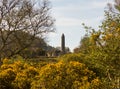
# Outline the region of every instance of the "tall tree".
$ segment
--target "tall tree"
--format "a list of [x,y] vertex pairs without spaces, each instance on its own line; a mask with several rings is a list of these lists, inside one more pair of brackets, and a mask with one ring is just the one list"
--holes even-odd
[[86,35],[81,39],[79,48],[79,52],[87,54],[88,53],[92,50],[90,48],[91,46],[90,37]]
[[117,76],[119,76],[120,74],[120,66],[119,68],[120,64],[120,54],[119,56],[120,52],[120,8],[119,10],[120,6],[120,2],[119,0],[115,0],[115,2],[114,6],[111,4],[109,4],[109,10],[105,11],[105,17],[103,21],[99,31],[98,30],[96,31],[90,31],[92,32],[90,37],[92,44],[93,42],[92,46],[96,49],[92,49],[95,50],[91,53],[96,56],[93,58],[101,60],[101,62],[103,62],[108,68],[108,70],[112,70],[112,77],[113,75],[113,74]]
[[32,42],[34,42],[36,36],[41,36],[45,34],[46,33],[53,32],[54,30],[53,23],[54,25],[54,20],[50,15],[50,9],[49,1],[47,0],[42,0],[34,2],[36,1],[34,0],[0,0],[0,58],[9,57],[18,54],[24,50],[26,48],[30,46]]

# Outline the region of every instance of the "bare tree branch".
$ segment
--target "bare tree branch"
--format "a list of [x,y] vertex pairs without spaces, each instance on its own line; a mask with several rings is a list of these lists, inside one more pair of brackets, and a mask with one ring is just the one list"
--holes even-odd
[[52,17],[50,15],[50,11],[49,2],[47,0],[43,0],[39,3],[41,4],[39,6],[38,3],[33,0],[0,0],[0,58],[9,57],[19,53],[26,48],[29,47],[35,38],[37,36],[42,35],[46,33],[53,32],[54,30],[54,21]]

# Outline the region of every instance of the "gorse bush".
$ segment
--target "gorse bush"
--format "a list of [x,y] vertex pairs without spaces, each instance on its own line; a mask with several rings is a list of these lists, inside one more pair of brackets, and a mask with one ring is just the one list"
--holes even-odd
[[78,54],[73,53],[75,54],[71,54],[65,55],[60,57],[59,60],[61,60],[67,63],[75,61],[77,61],[77,62],[85,64],[87,68],[95,73],[97,77],[101,80],[101,87],[100,85],[99,89],[108,89],[117,88],[115,87],[119,88],[120,87],[119,83],[120,85],[120,71],[118,65],[119,67],[119,62],[117,63],[111,61],[111,59],[114,60],[115,58],[115,60],[119,60],[118,58],[116,59],[116,57],[112,55],[108,55],[107,53],[102,53],[98,51],[95,52],[87,54],[77,53]]
[[18,61],[13,61],[13,63],[9,62],[9,61],[8,59],[4,59],[3,62],[2,66],[0,68],[0,89],[30,89],[31,85],[31,83],[34,78],[38,73],[38,70],[33,66],[32,66],[29,64],[23,61],[17,60]]
[[[10,62],[12,61],[9,60],[4,58],[2,66],[0,68],[0,89],[95,89],[99,88],[101,84],[101,80],[97,77],[95,73],[87,68],[85,65],[85,64],[75,61],[66,62],[62,61],[61,61],[54,63],[47,63],[46,65],[42,66],[39,65],[39,62],[36,66],[32,65],[32,62],[30,63],[26,61],[22,61],[18,60]],[[40,63],[41,65],[41,62]]]
[[69,54],[62,56],[59,58],[57,59],[60,60],[61,60],[65,62],[75,61],[85,64],[89,69],[90,70],[94,71],[94,74],[95,72],[97,76],[102,77],[106,77],[106,69],[107,71],[105,64],[103,62],[102,63],[100,59],[98,60],[97,61],[98,57],[100,57],[97,53],[93,54],[87,54],[79,53],[75,53],[73,54]]
[[14,71],[13,70],[9,68],[10,69],[2,70],[0,73],[0,89],[11,89],[12,87],[12,83],[15,79],[16,75]]
[[94,87],[99,87],[100,83],[100,80],[94,75],[96,74],[89,70],[88,70],[86,66],[84,64],[77,62],[73,61],[75,62],[70,62],[66,63],[64,62],[59,62],[55,64],[47,64],[49,65],[44,66],[40,72],[40,73],[37,77],[37,81],[35,80],[32,84],[32,89],[89,89],[92,85],[94,89]]

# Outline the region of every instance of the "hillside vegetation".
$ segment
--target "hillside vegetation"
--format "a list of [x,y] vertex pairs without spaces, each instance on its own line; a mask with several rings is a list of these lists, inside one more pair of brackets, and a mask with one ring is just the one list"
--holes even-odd
[[[88,27],[83,24],[88,32],[89,33],[82,38],[79,46],[80,47],[78,47],[74,49],[74,53],[72,53],[61,55],[57,57],[48,57],[44,56],[40,57],[38,53],[44,52],[44,45],[46,49],[46,44],[43,39],[36,36],[34,38],[35,43],[30,46],[24,48],[22,45],[24,45],[24,43],[20,44],[13,50],[15,44],[7,45],[1,45],[0,58],[1,58],[0,63],[0,89],[119,89],[120,87],[120,2],[119,0],[115,0],[115,6],[109,5],[109,10],[105,12],[105,17],[101,25],[98,30],[96,30],[90,27]],[[0,34],[0,38],[3,43],[1,44],[4,44],[4,42],[9,43],[9,39],[8,38],[5,42],[4,40],[6,37],[7,32],[5,35]],[[13,51],[17,49],[19,50],[18,47],[22,48],[22,50],[18,51],[14,53],[13,52],[14,56],[11,56],[12,51]],[[48,26],[53,24],[54,23],[50,23],[49,25],[45,24],[45,26],[50,27]],[[17,37],[16,35],[12,33],[10,37],[14,35]],[[3,29],[0,33],[4,33]],[[9,53],[9,45],[11,50]],[[28,32],[28,34],[31,39],[31,36]],[[55,48],[50,47],[49,49],[53,49]],[[45,7],[46,6],[46,2],[44,2]],[[48,31],[50,29],[45,29]],[[39,48],[39,44],[41,44],[41,45]],[[13,32],[17,32],[19,31],[15,31]],[[26,43],[28,43],[27,41],[26,39]],[[43,49],[39,49],[40,47]],[[35,49],[36,47],[36,50],[32,50]],[[28,4],[27,1],[26,4]],[[12,39],[11,40],[14,42]],[[17,42],[18,38],[16,41]],[[42,43],[39,42],[44,42]],[[34,54],[33,56],[31,55]]]

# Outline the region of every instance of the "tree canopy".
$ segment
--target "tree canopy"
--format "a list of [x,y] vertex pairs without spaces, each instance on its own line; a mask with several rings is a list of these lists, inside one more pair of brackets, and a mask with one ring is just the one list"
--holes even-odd
[[47,0],[36,1],[34,0],[0,0],[0,58],[8,57],[21,53],[25,48],[29,47],[33,43],[36,38],[36,36],[42,37],[43,35],[47,33],[55,31],[54,30],[54,19],[51,17],[50,12],[51,7],[50,6],[50,2]]

